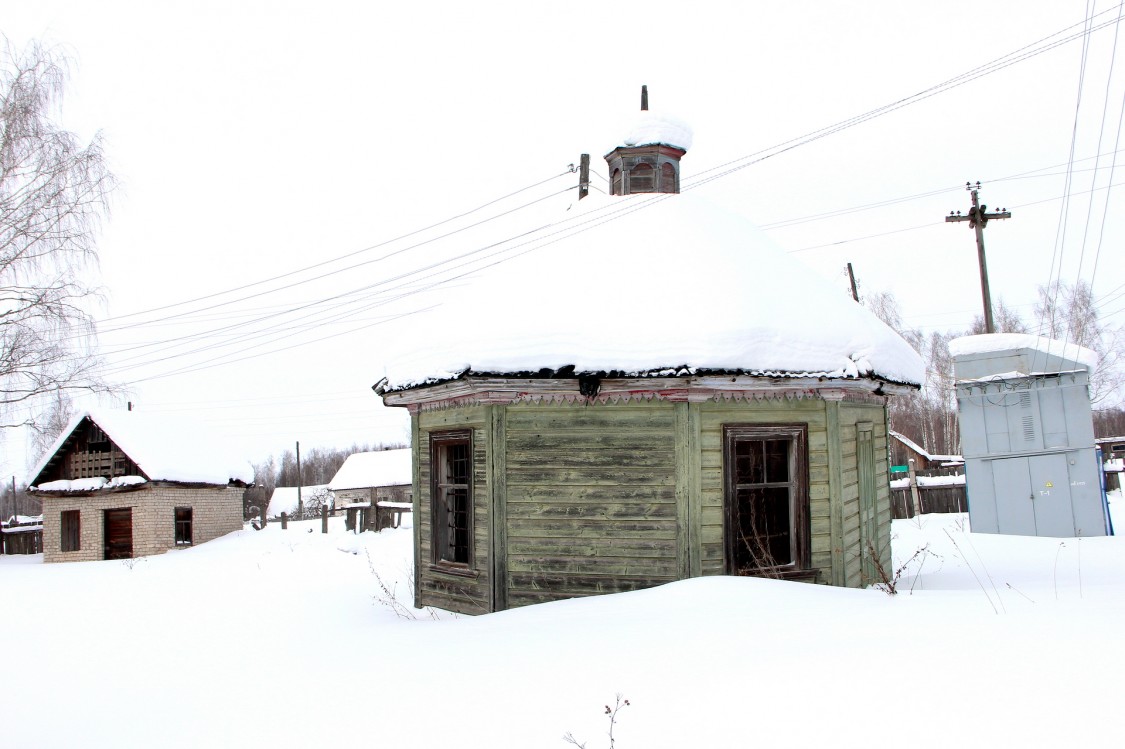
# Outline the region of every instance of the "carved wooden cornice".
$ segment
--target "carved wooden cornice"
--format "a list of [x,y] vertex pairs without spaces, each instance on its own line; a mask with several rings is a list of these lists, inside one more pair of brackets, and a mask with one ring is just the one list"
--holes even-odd
[[595,395],[582,394],[578,380],[558,378],[531,379],[527,378],[468,377],[421,388],[383,394],[386,405],[405,407],[412,413],[493,404],[577,405],[585,406],[652,401],[672,402],[825,400],[885,404],[888,395],[908,392],[910,388],[869,380],[821,380],[813,378],[771,379],[742,376],[690,376],[666,378],[629,378],[600,380]]

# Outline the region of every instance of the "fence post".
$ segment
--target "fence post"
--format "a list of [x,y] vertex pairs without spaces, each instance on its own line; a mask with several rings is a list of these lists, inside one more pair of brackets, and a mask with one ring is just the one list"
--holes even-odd
[[914,459],[908,459],[908,478],[914,509],[914,516],[922,514],[922,508],[917,483],[917,478],[914,463]]
[[259,509],[260,519],[260,524],[261,528],[265,529],[267,522],[267,515],[266,508]]
[[327,535],[328,531],[328,509],[327,505],[322,505],[321,510],[321,519],[322,533]]
[[281,525],[283,530],[287,530],[287,525],[288,517],[286,512],[281,512]]

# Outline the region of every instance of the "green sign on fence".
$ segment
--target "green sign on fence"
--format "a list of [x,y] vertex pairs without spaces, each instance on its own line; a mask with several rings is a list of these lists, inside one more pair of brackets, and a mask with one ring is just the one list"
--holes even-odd
[[904,473],[908,472],[908,466],[902,465],[904,466],[891,466],[890,470],[892,474],[893,473]]

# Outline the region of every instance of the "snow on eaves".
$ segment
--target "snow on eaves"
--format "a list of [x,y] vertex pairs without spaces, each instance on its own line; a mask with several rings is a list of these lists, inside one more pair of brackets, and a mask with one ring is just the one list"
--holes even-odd
[[[150,480],[225,485],[233,481],[249,484],[254,480],[253,468],[246,459],[224,443],[221,436],[179,415],[171,416],[140,411],[100,409],[84,412],[74,417],[52,447],[46,451],[30,474],[30,480],[34,481],[83,420],[89,418],[127,455]],[[56,482],[48,482],[36,488],[51,491],[76,491],[75,486],[45,489]]]

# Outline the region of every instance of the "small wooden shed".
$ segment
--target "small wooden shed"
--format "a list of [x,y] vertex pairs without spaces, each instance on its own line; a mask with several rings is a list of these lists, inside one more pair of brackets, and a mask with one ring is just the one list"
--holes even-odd
[[181,420],[136,411],[87,411],[74,419],[32,472],[29,492],[41,498],[43,509],[43,549],[45,562],[84,561],[138,557],[202,543],[242,528],[242,491],[254,479],[251,465],[223,448],[215,436]]
[[412,508],[412,483],[411,450],[407,448],[361,452],[349,455],[328,484],[336,499],[336,508],[347,511],[346,525],[349,530],[378,530],[389,527],[395,527],[403,512]]
[[[387,405],[408,408],[412,428],[416,603],[473,614],[580,595],[626,591],[699,575],[746,574],[858,587],[879,580],[878,566],[890,569],[887,399],[920,383],[925,368],[908,344],[850,298],[772,246],[749,223],[694,195],[676,194],[691,133],[677,120],[645,112],[640,125],[606,157],[615,170],[613,193],[555,206],[551,235],[538,253],[527,253],[443,298],[442,309],[416,320],[412,341],[442,341],[422,352],[416,344],[385,360],[387,376],[374,386]],[[503,229],[525,239],[541,217],[528,217],[528,226]]]

